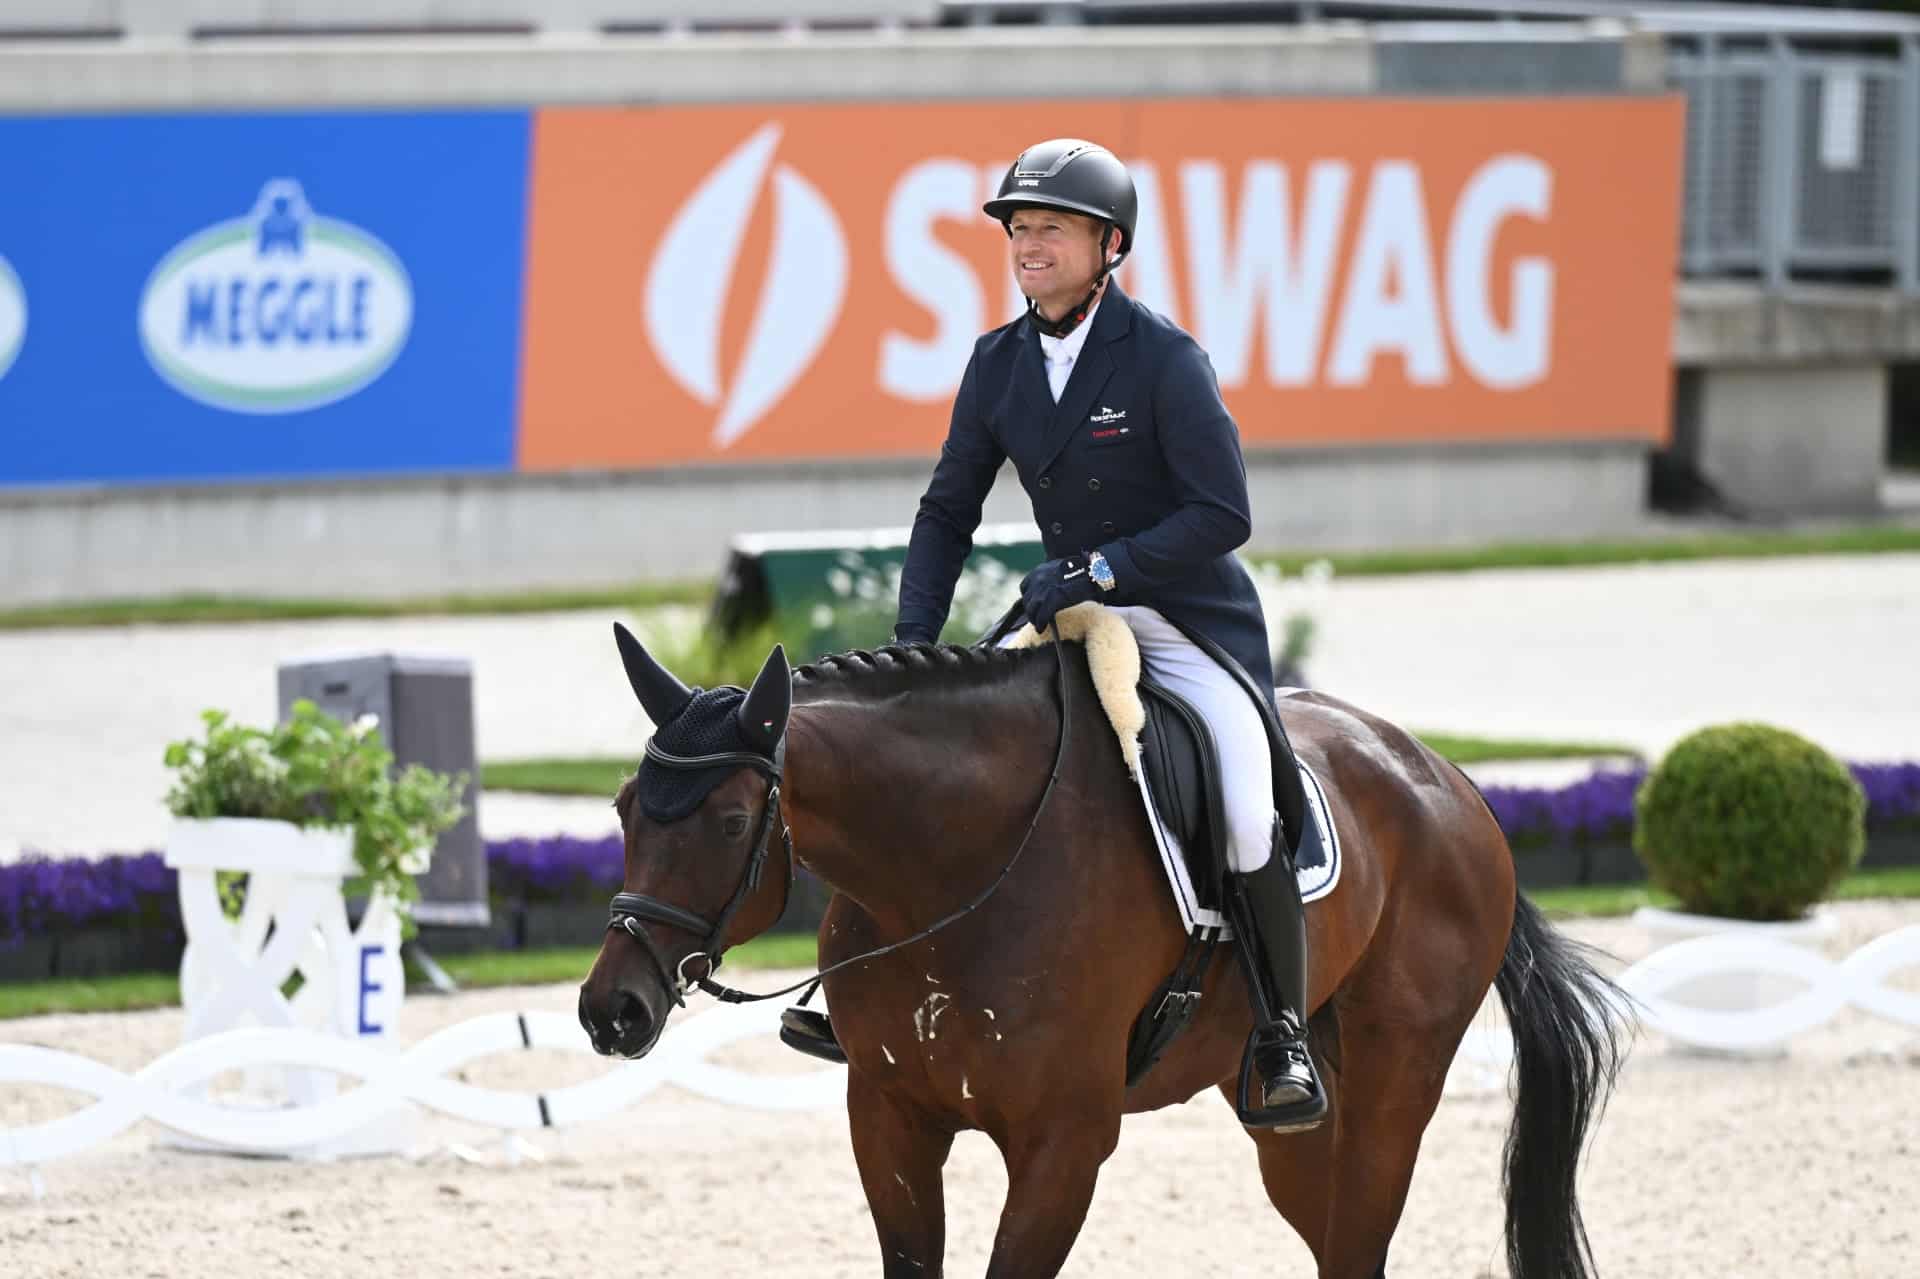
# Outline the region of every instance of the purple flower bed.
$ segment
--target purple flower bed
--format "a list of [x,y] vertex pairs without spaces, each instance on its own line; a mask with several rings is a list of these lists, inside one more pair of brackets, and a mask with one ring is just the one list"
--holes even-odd
[[1510,842],[1520,848],[1559,844],[1575,844],[1618,840],[1630,837],[1634,819],[1633,798],[1646,773],[1644,766],[1630,769],[1598,772],[1581,781],[1556,789],[1509,786],[1488,786],[1483,789],[1487,802]]
[[[134,921],[138,927],[180,933],[176,874],[157,851],[134,855],[55,859],[33,853],[15,863],[0,866],[0,949],[16,949],[25,937],[57,930],[70,930],[105,921]],[[492,896],[507,901],[572,901],[611,896],[623,880],[622,845],[617,835],[596,840],[559,835],[542,839],[520,838],[488,842],[486,847]]]
[[526,901],[559,900],[609,896],[618,890],[623,880],[623,848],[619,836],[589,839],[561,835],[541,839],[521,838],[487,842],[487,857],[490,891],[493,897]]
[[[92,859],[33,856],[0,867],[0,949],[15,950],[26,937],[108,922],[127,923],[140,930],[179,934],[176,876],[157,852]],[[1627,842],[1632,834],[1634,794],[1645,776],[1645,768],[1598,772],[1585,780],[1557,789],[1486,786],[1488,805],[1517,850]],[[618,889],[623,877],[622,841],[616,835],[595,839],[557,836],[489,841],[486,847],[492,897],[505,903],[602,901]],[[1868,797],[1868,830],[1920,830],[1920,763],[1850,765]]]
[[1853,764],[1850,769],[1865,791],[1868,807],[1866,820],[1868,828],[1920,828],[1920,763],[1896,764]]
[[[1639,767],[1598,772],[1583,780],[1558,789],[1500,786],[1484,787],[1488,804],[1509,839],[1518,849],[1630,840],[1634,821],[1634,797],[1648,770]],[[1920,763],[1896,764],[1853,764],[1848,767],[1864,790],[1868,805],[1866,823],[1868,830],[1920,828]]]
[[32,854],[18,863],[0,866],[0,948],[17,949],[23,938],[58,927],[77,928],[106,921],[132,921],[141,926],[180,932],[175,874],[155,851],[137,855],[114,855],[99,859],[52,859]]

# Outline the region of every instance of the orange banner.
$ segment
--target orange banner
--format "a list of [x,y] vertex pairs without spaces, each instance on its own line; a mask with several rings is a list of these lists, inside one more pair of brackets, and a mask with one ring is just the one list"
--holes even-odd
[[1667,436],[1670,328],[1679,218],[1683,100],[1663,98],[1475,100],[1169,100],[540,110],[535,121],[518,462],[525,470],[786,458],[931,455],[975,337],[1020,312],[1001,228],[980,212],[1018,147],[1045,136],[1085,136],[1111,147],[1132,169],[1142,202],[1135,251],[1118,276],[1127,291],[1190,330],[1208,352],[1247,446],[1581,439],[1663,440]]

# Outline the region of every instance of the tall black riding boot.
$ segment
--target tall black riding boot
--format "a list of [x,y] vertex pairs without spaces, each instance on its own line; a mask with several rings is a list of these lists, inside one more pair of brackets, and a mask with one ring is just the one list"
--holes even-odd
[[1324,1119],[1329,1105],[1307,1045],[1305,998],[1307,951],[1304,911],[1291,858],[1283,841],[1276,837],[1270,859],[1255,872],[1228,874],[1226,898],[1251,994],[1256,1023],[1245,1050],[1235,1106],[1245,1126],[1289,1131],[1314,1127]]

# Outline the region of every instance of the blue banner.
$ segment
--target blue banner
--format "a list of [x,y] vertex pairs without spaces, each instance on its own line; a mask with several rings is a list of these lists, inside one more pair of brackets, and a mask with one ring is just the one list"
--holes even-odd
[[0,486],[170,482],[512,469],[513,465],[530,113],[508,111],[18,118],[0,119]]

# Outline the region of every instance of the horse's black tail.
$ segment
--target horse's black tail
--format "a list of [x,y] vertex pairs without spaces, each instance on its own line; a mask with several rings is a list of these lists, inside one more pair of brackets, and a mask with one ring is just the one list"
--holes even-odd
[[1505,1147],[1506,1244],[1511,1279],[1592,1279],[1593,1260],[1577,1200],[1576,1173],[1589,1125],[1604,1108],[1623,1059],[1629,1032],[1622,1018],[1627,998],[1589,961],[1583,947],[1558,933],[1529,901],[1519,896],[1504,959],[1495,982],[1515,1040],[1516,1109]]

